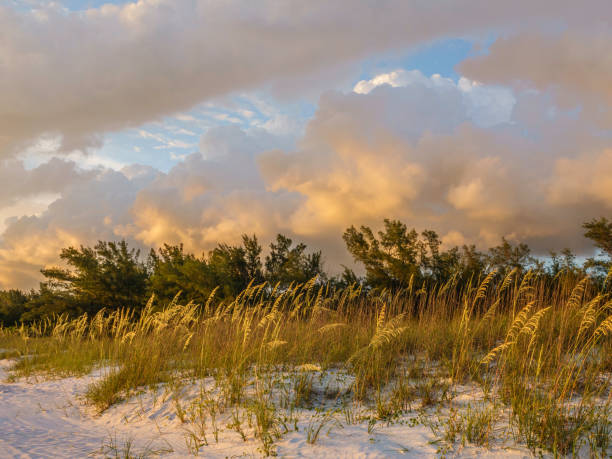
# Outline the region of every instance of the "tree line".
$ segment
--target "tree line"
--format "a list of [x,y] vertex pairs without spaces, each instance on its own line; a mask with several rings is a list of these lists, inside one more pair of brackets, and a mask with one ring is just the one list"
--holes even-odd
[[169,302],[180,292],[183,300],[204,303],[213,292],[221,299],[235,297],[250,284],[267,282],[270,288],[283,288],[315,278],[336,288],[360,283],[365,290],[388,288],[392,290],[409,286],[417,288],[454,279],[460,284],[475,281],[495,269],[501,276],[514,269],[520,271],[533,270],[539,275],[553,279],[562,272],[577,276],[589,274],[597,281],[603,282],[612,267],[612,221],[600,217],[584,223],[585,236],[600,250],[599,254],[580,263],[570,249],[550,253],[545,259],[532,256],[530,248],[524,243],[513,244],[503,237],[499,245],[482,253],[472,244],[443,250],[440,238],[434,230],[418,232],[397,220],[385,219],[383,229],[377,232],[366,226],[348,228],[342,235],[347,249],[366,274],[359,276],[347,266],[340,275],[330,276],[324,271],[322,251],[308,251],[307,246],[280,234],[270,244],[266,256],[262,257],[262,248],[256,236],[243,235],[241,245],[219,244],[212,250],[199,256],[185,251],[183,245],[165,245],[157,250],[151,249],[146,257],[123,241],[116,242],[100,241],[93,247],[65,247],[59,255],[64,267],[41,269],[44,280],[37,289],[26,291],[16,289],[0,290],[0,323],[6,326],[37,320],[53,314],[94,314],[101,309],[141,308],[153,294],[161,305]]

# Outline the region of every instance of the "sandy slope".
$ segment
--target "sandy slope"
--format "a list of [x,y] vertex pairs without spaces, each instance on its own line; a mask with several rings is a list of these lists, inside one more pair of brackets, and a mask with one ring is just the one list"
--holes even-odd
[[[146,392],[132,397],[128,401],[113,407],[99,416],[83,403],[82,395],[90,383],[100,376],[99,372],[85,377],[50,380],[6,382],[9,361],[0,359],[0,458],[69,458],[114,455],[113,446],[122,454],[128,442],[133,442],[131,454],[156,453],[165,457],[191,457],[186,443],[187,425],[177,419],[175,407],[167,390],[160,389],[157,393]],[[303,410],[299,414],[298,431],[289,431],[276,443],[278,455],[284,457],[349,458],[409,458],[436,457],[439,446],[432,442],[435,438],[429,428],[422,425],[411,426],[408,417],[390,425],[378,424],[369,433],[367,422],[340,426],[336,424],[328,434],[325,428],[315,445],[306,442],[306,431],[310,421],[320,416],[313,411]],[[218,424],[220,429],[218,444],[211,433],[207,434],[209,445],[200,448],[200,457],[259,457],[261,444],[253,438],[253,431],[245,428],[248,440],[244,442],[239,434],[227,427],[228,419],[220,417]],[[530,457],[526,449],[495,448],[491,450],[466,446],[452,452],[446,456],[476,457]],[[195,394],[195,388],[186,387],[185,394],[186,401]]]

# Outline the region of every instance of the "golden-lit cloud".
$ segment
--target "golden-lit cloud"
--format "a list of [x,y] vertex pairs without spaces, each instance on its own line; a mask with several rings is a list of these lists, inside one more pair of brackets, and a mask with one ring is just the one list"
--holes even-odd
[[130,224],[131,220],[130,211],[138,191],[154,178],[156,174],[151,168],[141,167],[132,167],[120,172],[107,169],[100,169],[92,171],[81,171],[77,169],[75,177],[66,176],[59,197],[50,204],[46,210],[36,215],[26,215],[8,219],[0,240],[0,285],[4,288],[19,287],[23,288],[32,287],[41,279],[40,270],[44,266],[59,262],[58,255],[62,248],[72,245],[93,244],[98,240],[116,240],[122,238],[118,230]]
[[594,153],[585,153],[573,158],[559,158],[555,165],[555,172],[549,190],[548,198],[551,205],[589,205],[601,208],[602,212],[609,213],[612,208],[612,148]]
[[[379,225],[383,218],[397,218],[420,230],[431,227],[440,233],[446,246],[475,242],[482,249],[496,244],[501,236],[528,242],[539,253],[568,245],[580,251],[587,246],[580,236],[580,223],[591,216],[604,214],[610,209],[612,157],[604,136],[584,138],[589,123],[576,121],[571,112],[550,116],[551,100],[533,92],[516,93],[516,97],[487,97],[491,105],[465,98],[465,90],[458,85],[432,85],[423,79],[398,85],[378,85],[366,93],[326,93],[321,99],[316,113],[294,150],[280,150],[264,131],[220,127],[206,133],[199,146],[207,155],[191,154],[166,173],[138,165],[118,171],[103,169],[83,171],[66,164],[41,164],[40,171],[66,167],[74,176],[60,187],[52,179],[40,190],[59,191],[60,197],[41,214],[10,221],[2,237],[0,256],[0,282],[4,285],[33,285],[38,267],[54,262],[61,247],[70,244],[93,244],[98,239],[125,239],[142,248],[169,243],[184,243],[187,249],[196,253],[213,248],[219,241],[238,243],[242,233],[254,233],[267,242],[279,231],[323,250],[331,272],[341,263],[351,263],[341,244],[341,232],[351,224]],[[480,112],[507,113],[494,124],[480,122]],[[40,173],[22,170],[23,175]],[[501,101],[510,104],[502,110]]]

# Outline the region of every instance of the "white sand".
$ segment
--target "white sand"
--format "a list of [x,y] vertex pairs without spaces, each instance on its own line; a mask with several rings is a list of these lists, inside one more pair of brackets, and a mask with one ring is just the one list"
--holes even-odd
[[[162,388],[154,394],[150,391],[132,397],[127,401],[112,407],[101,415],[97,415],[84,402],[82,397],[90,383],[101,376],[99,371],[85,377],[49,380],[6,382],[9,361],[0,359],[0,458],[65,458],[114,456],[113,445],[122,454],[127,443],[132,442],[131,454],[156,453],[163,457],[192,457],[186,443],[191,423],[183,423],[177,418],[175,406],[169,391]],[[275,443],[278,457],[347,458],[408,458],[439,457],[438,449],[443,445],[437,442],[430,428],[410,421],[417,414],[408,414],[389,425],[379,422],[368,433],[368,421],[362,421],[356,424],[348,424],[341,413],[335,415],[338,422],[323,429],[315,445],[308,444],[306,432],[311,421],[323,415],[305,409],[298,412],[298,431],[287,432]],[[209,419],[206,435],[209,445],[200,447],[199,455],[212,458],[237,457],[261,457],[261,443],[254,438],[253,430],[244,423],[244,431],[248,437],[246,443],[237,432],[229,428],[230,414],[226,412],[216,421],[219,428],[218,443],[214,439]],[[494,457],[513,458],[532,457],[525,448],[512,448],[500,444],[490,449],[457,445],[447,453],[447,457]],[[196,386],[185,387],[181,400],[185,404],[199,392]],[[468,393],[458,398],[469,399]],[[339,385],[348,383],[339,379]],[[330,385],[328,380],[319,383]]]

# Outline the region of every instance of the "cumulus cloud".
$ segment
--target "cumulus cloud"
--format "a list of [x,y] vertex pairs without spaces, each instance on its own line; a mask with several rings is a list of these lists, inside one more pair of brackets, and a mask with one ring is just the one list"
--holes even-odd
[[369,80],[361,80],[354,86],[353,91],[359,94],[367,94],[377,87],[384,85],[388,85],[392,87],[422,87],[452,94],[459,93],[465,106],[467,116],[477,124],[486,127],[509,121],[515,101],[512,91],[506,87],[484,86],[478,82],[461,77],[456,84],[452,79],[442,77],[437,73],[428,78],[418,70],[401,70],[380,74]]
[[100,169],[88,172],[77,180],[65,184],[58,198],[53,201],[44,212],[37,215],[23,216],[10,220],[0,239],[0,286],[7,288],[20,287],[33,287],[41,277],[39,271],[42,266],[58,263],[58,255],[61,249],[70,245],[93,244],[99,239],[114,240],[130,235],[121,234],[121,229],[129,225],[131,221],[130,211],[138,190],[142,188],[156,176],[156,172],[146,167],[131,167],[121,172],[108,169]]
[[598,152],[588,152],[573,158],[561,158],[556,161],[554,178],[549,187],[548,200],[552,205],[583,206],[598,207],[607,214],[612,210],[612,149],[608,149]]
[[276,231],[291,231],[285,220],[300,198],[285,192],[278,193],[268,192],[256,164],[256,157],[262,151],[283,146],[285,141],[258,128],[245,131],[235,126],[222,126],[210,129],[200,140],[200,152],[190,155],[166,174],[160,174],[158,178],[138,193],[132,208],[133,223],[131,230],[134,237],[149,245],[159,245],[164,242],[175,243],[183,242],[188,249],[197,252],[214,247],[219,241],[238,242],[242,233],[255,233],[264,238],[271,238]]
[[32,169],[26,169],[23,161],[11,159],[0,161],[0,182],[2,186],[0,190],[0,208],[15,204],[18,200],[42,194],[60,192],[69,184],[79,179],[86,179],[88,175],[86,171],[81,171],[74,162],[57,158],[52,159]]
[[[433,227],[452,240],[475,242],[481,247],[492,246],[503,235],[529,242],[540,254],[560,244],[580,249],[586,246],[579,237],[579,226],[584,219],[608,211],[609,153],[598,153],[591,158],[580,155],[585,151],[606,146],[605,136],[584,138],[588,125],[557,109],[547,98],[532,92],[521,92],[510,98],[503,89],[503,97],[480,98],[477,110],[465,96],[465,84],[429,79],[413,72],[400,75],[386,74],[357,85],[358,94],[331,93],[322,98],[318,112],[310,124],[298,150],[289,153],[277,151],[263,154],[259,159],[261,170],[271,190],[297,192],[305,199],[291,216],[292,229],[299,234],[340,231],[351,223],[378,224],[384,216],[398,218],[418,228]],[[505,107],[506,115],[493,124],[480,122],[481,113],[498,113]],[[495,94],[496,89],[480,85],[483,94]],[[590,184],[577,193],[579,184],[589,180]],[[586,200],[595,203],[587,209]]]
[[534,88],[541,91],[550,90],[554,95],[558,105],[564,109],[581,108],[581,115],[589,117],[607,129],[612,128],[612,87],[609,82],[612,71],[612,34],[608,25],[599,25],[595,19],[588,29],[584,28],[570,29],[563,32],[537,33],[531,32],[498,39],[491,47],[488,54],[463,61],[460,66],[461,72],[486,83],[512,85],[521,88]]
[[56,192],[49,207],[34,214],[9,219],[0,237],[0,288],[35,286],[41,278],[39,271],[41,267],[57,263],[60,249],[70,245],[93,244],[98,240],[126,239],[134,246],[142,248],[157,247],[165,243],[183,243],[187,249],[198,253],[213,248],[220,241],[239,242],[241,233],[254,233],[269,241],[278,231],[293,234],[286,220],[300,198],[287,192],[268,192],[255,164],[255,155],[263,149],[283,146],[284,142],[257,128],[245,132],[233,126],[211,128],[201,139],[202,153],[189,154],[167,173],[145,166],[134,165],[118,170],[101,167],[90,170],[79,169],[74,163],[55,158],[30,170],[18,161],[6,160],[0,175],[10,180],[0,196],[0,216],[17,197],[24,203],[25,196]]
[[[468,130],[475,131],[475,127],[470,127],[480,116],[465,96],[463,85],[438,77],[426,78],[419,72],[395,72],[357,83],[355,94],[329,93],[321,99],[317,114],[308,127],[305,138],[300,142],[302,149],[288,154],[279,151],[262,154],[259,161],[264,176],[272,190],[287,189],[307,196],[304,206],[295,214],[296,224],[305,232],[315,231],[322,225],[341,227],[351,220],[370,220],[404,209],[403,213],[406,217],[424,192],[436,199],[441,199],[446,192],[436,184],[461,179],[457,176],[463,168],[462,163],[471,156],[457,151],[469,145],[463,140],[447,151],[442,143],[448,143]],[[508,122],[514,101],[512,95],[503,95],[506,116],[504,121]],[[490,98],[492,107],[482,104],[479,108],[486,112],[499,107],[499,98]],[[467,190],[458,186],[450,192],[457,200]],[[435,168],[440,166],[440,159],[450,166],[447,171],[440,169],[434,174]]]
[[[242,233],[257,233],[264,242],[280,231],[324,250],[330,270],[350,260],[340,241],[343,229],[352,224],[379,225],[383,217],[398,218],[418,229],[433,228],[439,231],[446,245],[474,242],[484,249],[497,243],[501,235],[528,242],[539,253],[566,245],[581,250],[587,246],[578,236],[580,223],[591,216],[604,214],[612,207],[610,182],[612,159],[607,136],[585,136],[593,127],[556,108],[549,97],[530,91],[515,93],[511,96],[483,98],[475,111],[461,84],[435,84],[421,75],[397,85],[379,84],[361,92],[329,92],[321,97],[317,111],[295,149],[287,149],[282,139],[257,128],[245,131],[233,125],[211,129],[200,139],[200,152],[187,156],[166,174],[144,166],[131,166],[118,171],[101,168],[84,172],[69,163],[55,159],[30,171],[7,161],[26,175],[44,174],[38,189],[58,192],[61,196],[41,214],[12,220],[3,234],[0,249],[0,284],[31,286],[41,265],[56,262],[60,248],[70,244],[93,243],[98,239],[127,239],[137,246],[144,247],[183,242],[188,250],[198,252],[212,248],[220,241],[237,243]],[[493,113],[511,99],[513,103],[505,106],[506,117],[491,125],[478,122],[482,113]],[[74,179],[63,184],[59,178],[72,174]],[[498,90],[482,85],[481,90],[490,94]],[[17,188],[11,196],[26,192]]]

